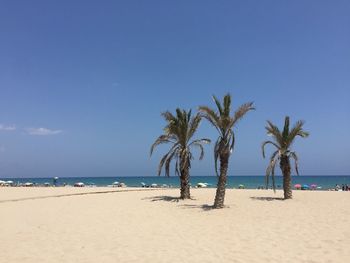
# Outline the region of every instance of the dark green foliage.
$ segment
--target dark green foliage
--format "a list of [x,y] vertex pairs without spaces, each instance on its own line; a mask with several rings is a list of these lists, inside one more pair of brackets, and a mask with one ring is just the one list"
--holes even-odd
[[243,104],[236,110],[233,116],[230,116],[231,112],[231,98],[230,94],[226,94],[221,105],[220,101],[213,95],[213,99],[217,107],[217,111],[214,110],[206,106],[200,106],[199,111],[201,112],[201,116],[205,118],[215,127],[219,134],[219,137],[218,137],[214,147],[214,151],[215,171],[218,176],[217,163],[221,153],[227,152],[232,153],[234,147],[235,139],[234,133],[233,129],[236,123],[249,111],[255,109],[253,106],[253,102]]
[[193,158],[191,150],[192,147],[197,147],[200,151],[200,161],[204,156],[204,151],[203,144],[211,143],[209,139],[198,139],[190,141],[197,130],[201,121],[199,113],[192,117],[192,113],[191,110],[187,111],[176,108],[176,115],[174,115],[168,111],[161,113],[167,123],[164,129],[164,134],[158,137],[151,147],[150,154],[152,154],[156,146],[160,144],[168,143],[172,145],[168,153],[164,155],[159,164],[158,171],[159,176],[164,165],[165,168],[165,173],[168,177],[170,174],[170,165],[172,160],[176,160],[175,167],[175,174],[179,175],[182,168],[191,167],[191,161]]
[[[275,167],[277,162],[286,157],[286,162],[282,162],[281,166],[284,165],[289,165],[289,159],[293,158],[295,162],[296,173],[299,174],[298,167],[298,158],[295,152],[291,151],[291,147],[296,137],[299,136],[304,138],[309,136],[309,133],[302,129],[304,122],[302,121],[297,121],[295,125],[290,129],[290,121],[288,116],[286,116],[283,131],[281,132],[278,127],[274,125],[271,121],[267,121],[267,126],[265,127],[269,136],[272,136],[272,140],[265,141],[262,145],[262,154],[265,159],[265,145],[269,144],[273,145],[277,150],[273,153],[270,158],[269,164],[266,170],[266,187],[268,187],[270,174],[271,175],[273,188],[275,191]],[[283,170],[283,167],[280,168]]]

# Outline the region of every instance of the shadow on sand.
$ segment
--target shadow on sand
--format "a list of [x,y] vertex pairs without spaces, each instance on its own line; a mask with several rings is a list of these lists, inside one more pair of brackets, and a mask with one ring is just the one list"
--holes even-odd
[[283,201],[286,199],[279,197],[249,197],[253,200],[266,201]]
[[153,196],[151,197],[147,197],[142,199],[145,200],[149,200],[153,202],[159,201],[174,202],[178,202],[183,199],[178,197],[168,196]]
[[204,211],[209,211],[214,209],[212,205],[204,204],[206,205],[194,205],[188,204],[184,204],[180,206],[186,209],[200,209]]
[[[145,200],[150,200],[151,202],[162,201],[169,202],[173,202],[186,201],[178,197],[168,196],[154,196],[152,197],[147,197],[142,199]],[[211,205],[206,204],[204,205],[186,204],[182,204],[178,206],[187,209],[192,209],[190,208],[197,209],[201,209],[205,211],[208,211],[213,209],[213,206]],[[197,200],[194,198],[192,198],[188,200]]]
[[45,196],[38,196],[23,198],[14,199],[6,200],[0,200],[0,203],[15,202],[31,200],[43,199],[54,198],[66,197],[77,196],[91,195],[102,194],[121,193],[126,192],[132,192],[151,191],[156,189],[124,189],[122,190],[112,190],[100,191],[90,192],[72,193],[64,194]]
[[[160,201],[171,202],[175,202],[186,201],[178,197],[170,196],[151,196],[153,197],[148,197],[141,199],[144,200],[149,200],[152,202]],[[199,209],[205,211],[215,210],[215,208],[213,208],[213,205],[203,204],[205,205],[193,204],[179,204],[178,207],[180,207],[184,209]],[[188,200],[192,200],[190,201],[197,200],[195,198],[187,199]],[[228,206],[225,206],[225,208],[228,208]]]

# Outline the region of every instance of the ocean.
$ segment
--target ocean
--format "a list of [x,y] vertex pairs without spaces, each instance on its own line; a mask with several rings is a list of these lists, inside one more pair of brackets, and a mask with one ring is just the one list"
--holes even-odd
[[[165,184],[171,187],[179,187],[179,178],[174,176],[172,177],[153,177],[147,176],[149,177],[62,177],[57,180],[58,185],[73,185],[77,182],[82,182],[86,185],[92,184],[98,186],[107,186],[113,184],[115,181],[124,183],[128,186],[133,187],[140,187],[142,182],[148,185],[153,184],[161,185]],[[334,188],[337,183],[339,185],[346,184],[350,185],[350,176],[292,176],[292,184],[302,184],[300,185],[309,184],[307,185],[315,184],[323,189],[327,189]],[[228,176],[227,188],[237,188],[241,184],[248,189],[255,189],[261,186],[265,186],[265,176]],[[49,178],[0,178],[3,181],[11,180],[15,183],[24,183],[29,182],[41,185],[45,183],[53,184],[53,177]],[[217,176],[192,176],[190,180],[192,186],[195,186],[198,182],[208,183],[208,187],[216,187],[217,180]],[[282,184],[282,176],[276,176],[276,182],[277,188],[281,188]]]

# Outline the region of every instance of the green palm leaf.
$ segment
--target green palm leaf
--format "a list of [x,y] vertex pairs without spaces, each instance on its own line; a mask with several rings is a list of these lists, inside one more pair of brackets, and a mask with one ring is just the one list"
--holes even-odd
[[165,134],[160,135],[152,145],[150,151],[151,156],[158,145],[168,143],[172,145],[168,153],[161,158],[158,168],[158,175],[160,175],[163,167],[165,167],[165,173],[168,177],[170,173],[170,165],[172,160],[176,159],[175,174],[180,174],[179,168],[187,167],[191,167],[192,154],[190,150],[190,145],[200,149],[200,159],[203,159],[204,153],[203,145],[211,142],[209,139],[200,139],[192,140],[192,138],[196,132],[201,121],[201,115],[197,114],[192,117],[192,110],[187,111],[177,108],[175,115],[168,111],[161,113],[166,122],[166,125],[164,129]]
[[303,130],[304,121],[297,121],[294,126],[290,130],[290,121],[288,116],[286,116],[282,133],[275,124],[268,120],[266,128],[268,135],[272,136],[274,141],[266,141],[262,143],[262,154],[265,159],[265,146],[268,144],[275,146],[277,150],[273,154],[270,159],[268,166],[266,170],[266,184],[268,187],[269,179],[270,174],[273,180],[273,187],[275,190],[274,175],[275,167],[278,160],[280,160],[280,166],[282,170],[284,178],[287,182],[284,186],[285,194],[285,198],[291,198],[290,179],[290,158],[294,159],[295,168],[297,175],[299,175],[298,162],[298,158],[295,152],[291,152],[291,146],[297,135],[306,138],[309,134],[309,133]]

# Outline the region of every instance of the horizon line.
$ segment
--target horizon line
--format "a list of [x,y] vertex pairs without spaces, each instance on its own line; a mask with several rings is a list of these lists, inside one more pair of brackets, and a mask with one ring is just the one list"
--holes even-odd
[[[160,176],[155,175],[148,176],[150,175],[146,176],[66,176],[58,177],[60,176],[44,177],[1,177],[0,175],[0,179],[53,179],[54,177],[63,178],[133,178],[152,177],[160,177],[164,178],[177,177],[179,176],[172,176],[166,177],[168,176]],[[292,175],[293,177],[312,176],[350,176],[350,174],[336,174],[332,175]],[[228,175],[228,177],[256,177],[256,176],[260,177],[264,177],[267,175]],[[202,177],[200,176],[207,177],[219,177],[215,175],[193,175],[189,177]],[[283,175],[274,175],[277,177],[283,177]]]

